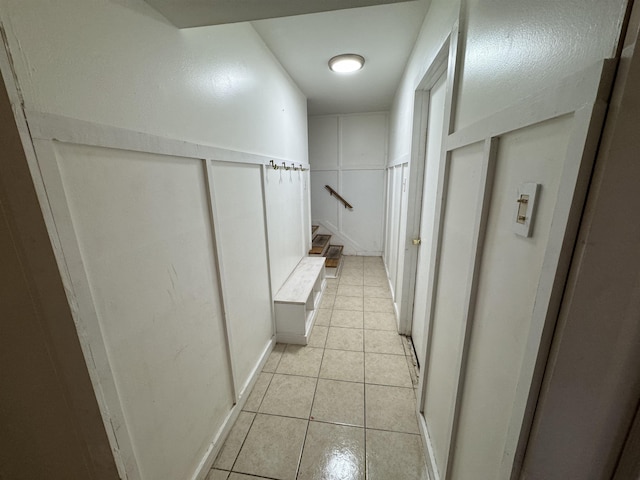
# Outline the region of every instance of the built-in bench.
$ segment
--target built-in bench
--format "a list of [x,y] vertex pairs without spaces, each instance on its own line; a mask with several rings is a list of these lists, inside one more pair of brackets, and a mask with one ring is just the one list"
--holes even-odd
[[305,257],[298,264],[275,296],[274,301],[276,324],[276,342],[306,345],[312,330],[317,310],[326,284],[325,273],[325,257]]

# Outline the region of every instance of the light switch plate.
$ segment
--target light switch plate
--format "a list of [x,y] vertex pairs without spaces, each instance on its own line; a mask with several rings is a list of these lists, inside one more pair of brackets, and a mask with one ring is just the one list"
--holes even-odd
[[533,222],[535,214],[537,197],[540,189],[540,185],[536,183],[523,183],[518,186],[515,199],[515,204],[512,222],[514,233],[520,236],[527,237],[531,237],[533,228]]

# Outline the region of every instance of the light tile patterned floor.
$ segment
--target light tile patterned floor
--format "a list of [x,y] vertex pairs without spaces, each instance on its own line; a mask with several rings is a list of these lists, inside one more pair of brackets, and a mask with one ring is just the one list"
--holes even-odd
[[215,462],[207,480],[254,480],[259,479],[298,480],[424,480],[428,478],[415,413],[415,389],[417,381],[408,341],[397,334],[392,302],[381,257],[344,257],[344,265],[340,279],[329,279],[308,346],[280,345],[275,347]]

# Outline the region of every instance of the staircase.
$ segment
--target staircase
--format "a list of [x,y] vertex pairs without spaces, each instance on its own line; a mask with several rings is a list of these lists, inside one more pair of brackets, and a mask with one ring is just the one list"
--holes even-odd
[[338,278],[342,265],[342,251],[344,247],[341,245],[331,245],[330,243],[331,235],[316,233],[320,227],[315,224],[312,228],[312,247],[309,252],[309,256],[322,256],[326,258],[325,263],[326,277],[331,278]]

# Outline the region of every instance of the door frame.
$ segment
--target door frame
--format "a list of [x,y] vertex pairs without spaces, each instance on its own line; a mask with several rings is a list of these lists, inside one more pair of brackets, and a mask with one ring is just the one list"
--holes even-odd
[[[403,290],[400,302],[399,333],[411,336],[412,328],[419,245],[412,245],[412,239],[420,237],[421,212],[425,177],[426,145],[431,90],[442,75],[447,73],[443,130],[443,148],[446,137],[452,133],[458,77],[456,68],[459,63],[459,47],[461,40],[458,21],[456,21],[450,33],[441,44],[433,60],[424,73],[421,80],[415,90],[412,129],[412,134],[407,202],[407,226],[404,240],[405,255],[402,269],[403,273],[402,284],[407,286]],[[417,359],[420,364],[423,359]]]

